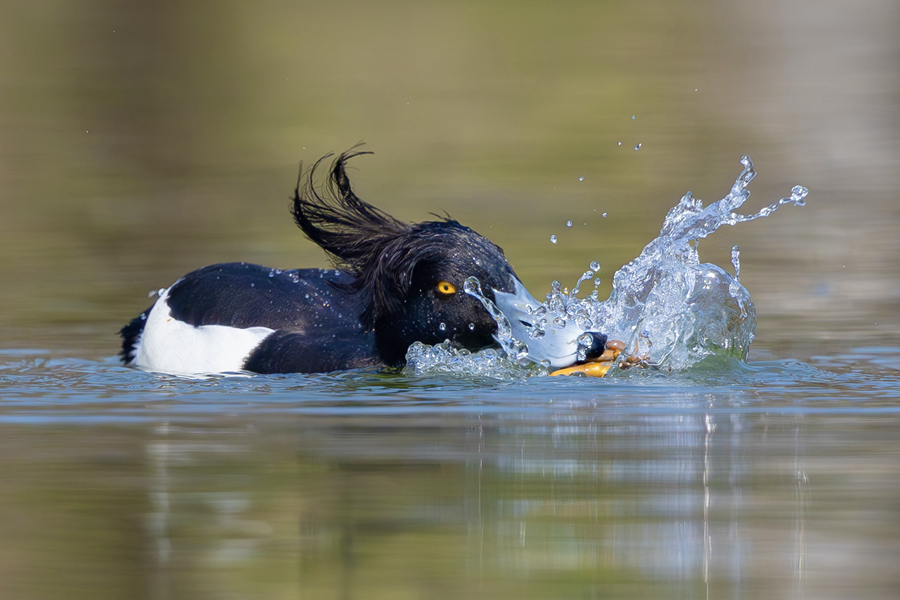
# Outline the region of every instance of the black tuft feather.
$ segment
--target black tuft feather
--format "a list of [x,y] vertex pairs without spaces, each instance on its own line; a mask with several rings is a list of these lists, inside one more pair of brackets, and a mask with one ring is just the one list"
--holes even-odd
[[322,162],[332,155],[327,155],[318,161],[305,173],[301,174],[292,203],[292,212],[295,221],[307,237],[329,253],[335,266],[348,272],[355,278],[346,288],[361,295],[367,307],[362,317],[364,323],[370,326],[381,317],[401,311],[403,300],[408,292],[413,271],[420,262],[432,258],[436,260],[447,253],[448,239],[437,232],[446,224],[451,229],[472,232],[454,221],[435,222],[415,225],[405,224],[356,196],[346,173],[346,162],[356,156],[372,153],[350,150],[338,156],[325,183],[317,189],[315,175]]
[[348,160],[357,156],[372,153],[351,150],[340,155],[334,162],[329,176],[321,191],[316,188],[315,175],[321,163],[331,156],[330,154],[320,159],[300,178],[306,181],[297,183],[291,209],[296,223],[309,239],[331,254],[336,266],[343,267],[356,274],[360,267],[370,262],[373,256],[385,241],[409,231],[411,226],[403,223],[357,197],[353,191],[346,173],[346,164]]

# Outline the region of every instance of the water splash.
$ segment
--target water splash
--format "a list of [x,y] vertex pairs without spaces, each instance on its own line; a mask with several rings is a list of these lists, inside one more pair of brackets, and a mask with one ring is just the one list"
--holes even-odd
[[478,299],[498,325],[498,329],[494,337],[501,346],[507,358],[517,363],[523,363],[527,357],[527,343],[513,337],[511,327],[507,318],[490,299],[484,296],[478,278],[470,277],[464,281],[464,292]]
[[613,289],[609,299],[603,302],[569,299],[567,309],[586,313],[593,328],[626,343],[626,353],[637,356],[649,363],[675,370],[687,368],[711,355],[723,354],[745,360],[756,328],[756,312],[748,291],[739,282],[739,260],[736,248],[733,257],[737,277],[733,277],[717,265],[699,262],[698,243],[721,227],[766,217],[784,204],[804,205],[808,190],[796,185],[791,194],[753,214],[745,215],[735,212],[749,197],[748,185],[756,175],[752,161],[745,155],[741,160],[744,169],[726,197],[704,208],[702,201],[687,193],[666,217],[658,237],[649,243],[638,257],[620,269],[613,277]]
[[739,284],[740,280],[740,251],[739,247],[735,245],[732,249],[731,256],[731,262],[734,267],[735,271],[735,279]]
[[[539,368],[521,364],[510,359],[503,350],[487,349],[473,354],[467,350],[455,347],[447,341],[431,346],[418,342],[412,343],[407,353],[407,362],[403,372],[412,376],[433,376],[446,375],[472,377],[485,377],[509,381],[519,380],[530,375],[542,373]],[[547,370],[543,369],[545,375]]]
[[[546,301],[533,309],[539,325],[529,334],[538,338],[546,327],[564,327],[571,321],[585,331],[599,331],[626,344],[624,355],[632,356],[631,364],[650,365],[672,371],[686,369],[711,356],[725,356],[745,360],[756,329],[756,312],[748,291],[741,285],[739,248],[732,248],[733,276],[717,265],[699,262],[698,243],[724,225],[733,225],[768,216],[784,204],[804,205],[808,190],[796,185],[789,195],[753,214],[746,215],[735,212],[749,197],[748,185],[756,175],[752,161],[745,155],[741,160],[744,168],[726,197],[706,207],[689,192],[668,212],[658,237],[650,242],[636,258],[614,274],[610,298],[599,302],[596,289],[585,300],[577,297],[581,283],[592,279],[599,286],[599,278],[594,279],[601,266],[594,260],[570,292],[554,281]],[[506,379],[517,364],[523,375],[546,373],[548,369],[540,365],[524,366],[528,340],[514,340],[505,316],[482,293],[476,279],[466,280],[465,291],[480,300],[498,323],[497,339],[502,349],[502,355],[494,351],[485,359],[498,369],[494,375],[477,363],[482,353],[471,355],[440,346],[411,349],[408,358],[413,373],[448,373],[447,365],[457,374],[488,375]]]

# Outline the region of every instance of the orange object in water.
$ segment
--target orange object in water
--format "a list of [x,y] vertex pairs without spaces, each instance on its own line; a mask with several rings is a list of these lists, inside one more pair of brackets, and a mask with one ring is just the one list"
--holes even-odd
[[581,374],[591,377],[601,377],[605,376],[625,347],[623,342],[615,340],[607,341],[603,354],[594,361],[557,370],[549,374],[552,376]]

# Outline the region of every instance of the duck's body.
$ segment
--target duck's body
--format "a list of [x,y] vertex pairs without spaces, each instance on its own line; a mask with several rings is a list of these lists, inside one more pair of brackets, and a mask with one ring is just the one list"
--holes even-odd
[[353,280],[347,273],[334,270],[308,269],[283,271],[245,263],[230,263],[206,267],[188,274],[162,293],[153,306],[123,329],[123,354],[129,361],[154,371],[174,373],[208,373],[250,371],[260,373],[321,372],[384,365],[376,356],[374,330],[365,327],[360,319],[363,309],[356,296],[343,293],[339,287]]
[[[311,168],[305,188],[296,190],[292,209],[296,222],[306,235],[333,256],[339,270],[304,269],[283,271],[245,263],[216,264],[187,274],[161,293],[155,304],[121,330],[123,362],[153,371],[181,374],[198,374],[247,371],[260,373],[327,372],[356,368],[403,365],[408,346],[417,341],[432,345],[446,340],[473,351],[495,344],[496,323],[479,300],[463,292],[466,278],[477,277],[486,298],[499,303],[519,327],[530,327],[527,307],[539,304],[526,292],[498,246],[452,219],[407,225],[358,199],[352,191],[344,169],[346,161],[357,154],[343,154],[335,162],[323,197],[315,187]],[[576,339],[585,332],[572,328],[556,331],[529,345],[531,357],[560,367],[574,364],[578,348]],[[600,355],[606,337],[595,333],[593,353]]]

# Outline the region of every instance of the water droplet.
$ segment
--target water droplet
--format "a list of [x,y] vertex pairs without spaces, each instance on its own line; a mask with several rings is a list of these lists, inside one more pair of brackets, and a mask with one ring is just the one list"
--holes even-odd
[[468,326],[468,328],[470,331],[474,331],[475,329],[475,325],[474,323],[470,323]]
[[635,152],[636,151],[640,150],[640,149],[642,145],[643,144],[639,143],[634,147]]
[[599,262],[597,261],[592,261],[590,264],[590,268],[592,271],[596,271],[600,270],[601,266]]
[[805,198],[808,194],[808,189],[802,186],[798,185],[792,188],[791,193],[791,200],[798,206],[805,206]]
[[470,276],[465,280],[464,285],[464,293],[478,297],[480,297],[482,294],[479,281],[475,276]]
[[551,243],[556,244],[558,239],[556,235],[551,235],[550,238]]
[[632,117],[632,120],[635,120],[636,118],[636,117],[634,114]]
[[739,246],[735,245],[732,249],[731,254],[731,261],[735,269],[735,279],[740,283],[740,251]]
[[602,212],[602,217],[606,218],[608,214],[609,213],[604,212],[603,214]]
[[588,347],[592,346],[594,340],[593,336],[589,333],[583,333],[577,340],[578,344],[582,346]]
[[578,180],[581,181],[585,180],[584,179],[584,177],[583,176],[579,176]]
[[620,140],[618,143],[618,146],[621,146],[622,144],[622,143]]
[[753,163],[749,156],[745,155],[741,157],[741,163],[745,168],[738,180],[745,186],[751,182],[754,177],[755,179],[756,173]]
[[594,285],[595,287],[601,285],[602,282],[600,277],[598,277],[594,279]]
[[570,220],[566,222],[566,226],[568,227],[572,227],[573,226],[573,222]]
[[554,319],[554,325],[560,328],[565,328],[566,326],[566,320],[560,317],[558,317]]
[[446,323],[442,322],[439,325],[439,329],[442,331],[446,331],[447,328]]

